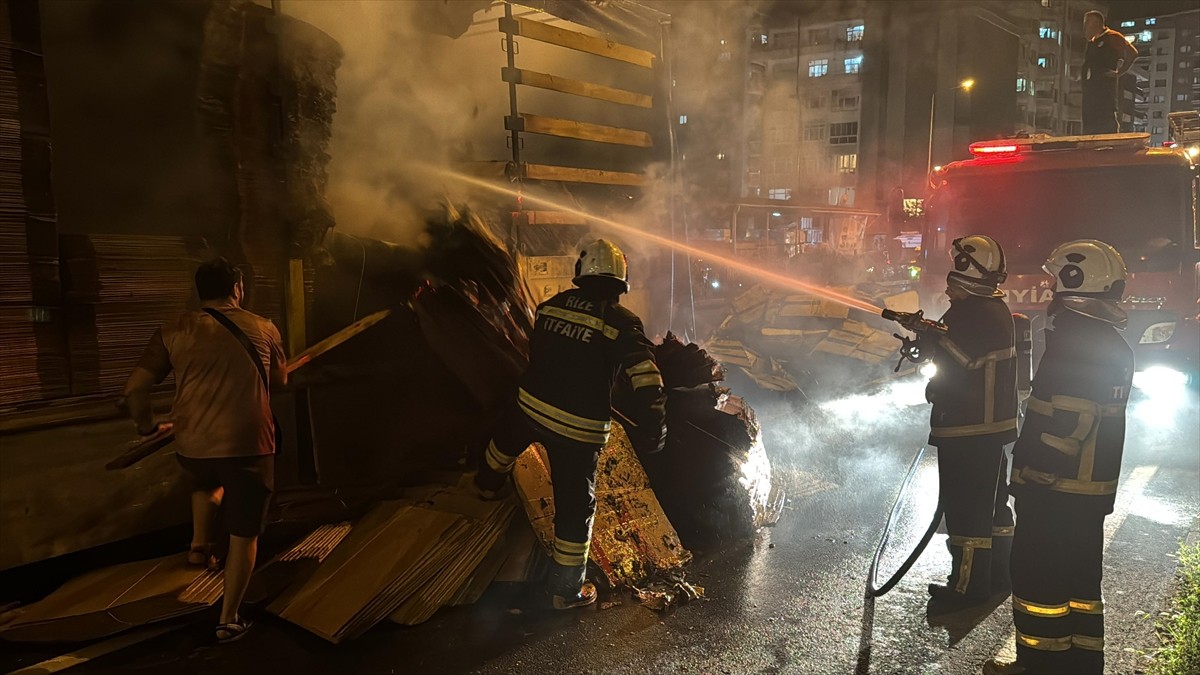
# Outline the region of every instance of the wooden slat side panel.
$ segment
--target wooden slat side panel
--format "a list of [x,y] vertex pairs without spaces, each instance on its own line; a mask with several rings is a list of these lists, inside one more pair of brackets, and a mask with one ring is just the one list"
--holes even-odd
[[[524,113],[520,115],[522,122],[520,131],[573,139],[646,148],[652,147],[653,143],[651,136],[647,133],[642,131],[589,123],[573,120]],[[511,129],[511,118],[506,118],[506,128]]]
[[620,104],[649,109],[653,107],[653,96],[585,81],[572,79],[535,71],[517,68],[502,68],[504,81],[549,90]]
[[549,165],[527,163],[523,165],[525,179],[533,180],[556,181],[613,185],[644,186],[648,184],[648,178],[641,174]]
[[513,20],[500,19],[500,31],[608,58],[629,63],[646,68],[651,68],[655,57],[652,53],[605,39],[591,36],[523,18],[517,18]]

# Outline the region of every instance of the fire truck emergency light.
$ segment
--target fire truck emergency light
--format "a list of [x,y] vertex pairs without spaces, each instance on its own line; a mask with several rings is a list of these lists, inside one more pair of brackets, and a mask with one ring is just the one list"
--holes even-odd
[[1019,146],[1014,144],[997,144],[989,142],[977,142],[972,144],[968,147],[971,154],[978,156],[992,156],[1012,154],[1019,152]]

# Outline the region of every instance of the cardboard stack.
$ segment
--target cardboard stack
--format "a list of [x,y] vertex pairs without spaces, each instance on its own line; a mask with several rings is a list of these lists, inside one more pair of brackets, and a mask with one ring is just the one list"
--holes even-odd
[[0,363],[0,407],[63,396],[68,393],[67,354],[62,337],[56,215],[51,179],[51,153],[49,119],[37,3],[13,3],[0,1],[0,344],[4,345],[5,357]]
[[[71,580],[42,600],[27,607],[12,621],[0,627],[0,639],[19,642],[74,642],[101,638],[141,626],[200,612],[212,606],[222,598],[224,587],[224,573],[186,565],[186,554],[181,553],[159,558],[127,563],[93,571]],[[251,584],[277,572],[282,563],[308,560],[323,561],[351,529],[347,522],[320,527],[278,557],[259,567]]]
[[268,607],[271,612],[335,644],[357,636],[386,618],[409,625],[426,621],[441,606],[450,604],[461,594],[483,582],[473,575],[508,527],[515,509],[511,502],[483,502],[464,488],[446,487],[418,490],[404,499],[380,503],[351,528],[350,533],[312,575],[294,584]]

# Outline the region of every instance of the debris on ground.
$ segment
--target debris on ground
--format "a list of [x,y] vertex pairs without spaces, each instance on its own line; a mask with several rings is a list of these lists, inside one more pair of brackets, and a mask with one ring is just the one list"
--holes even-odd
[[643,606],[656,611],[665,611],[679,605],[703,598],[705,593],[705,588],[690,583],[685,580],[682,574],[663,574],[643,586],[633,588],[634,596]]

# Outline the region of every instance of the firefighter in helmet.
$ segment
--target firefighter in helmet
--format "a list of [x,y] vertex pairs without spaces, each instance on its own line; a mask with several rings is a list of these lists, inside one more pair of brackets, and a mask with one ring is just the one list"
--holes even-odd
[[927,398],[932,404],[929,443],[938,447],[939,485],[953,567],[946,584],[929,584],[931,614],[981,603],[1007,584],[1007,553],[1013,526],[1005,483],[1006,461],[1003,447],[1017,438],[1016,364],[1014,322],[999,286],[1006,278],[1005,258],[1001,247],[989,236],[973,235],[954,240],[952,253],[954,266],[946,278],[950,307],[941,318],[948,331],[936,337],[931,349],[936,371],[927,388]]
[[1111,245],[1095,240],[1079,240],[1058,246],[1043,267],[1054,278],[1055,290],[1048,312],[1044,351],[1028,401],[1025,422],[1014,449],[1011,482],[1018,518],[1012,556],[1012,605],[1016,636],[1016,662],[1008,663],[988,662],[983,671],[992,675],[1043,673],[1102,674],[1104,667],[1103,609],[1101,593],[1104,518],[1113,511],[1124,441],[1126,404],[1134,370],[1133,352],[1118,332],[1126,324],[1126,315],[1119,305],[1125,289],[1126,269],[1122,257]]
[[511,408],[488,445],[475,480],[484,497],[494,496],[504,485],[516,459],[531,443],[540,442],[547,450],[552,478],[555,514],[552,570],[548,588],[554,608],[563,609],[588,605],[596,600],[596,589],[585,577],[595,509],[595,476],[599,451],[607,441],[611,427],[610,394],[618,378],[628,378],[632,391],[632,405],[624,411],[634,424],[625,429],[639,454],[661,450],[665,441],[665,399],[662,379],[639,317],[619,303],[619,296],[628,291],[626,255],[612,243],[601,238],[584,247],[575,265],[575,288],[561,292],[539,306],[530,345],[530,362]]

